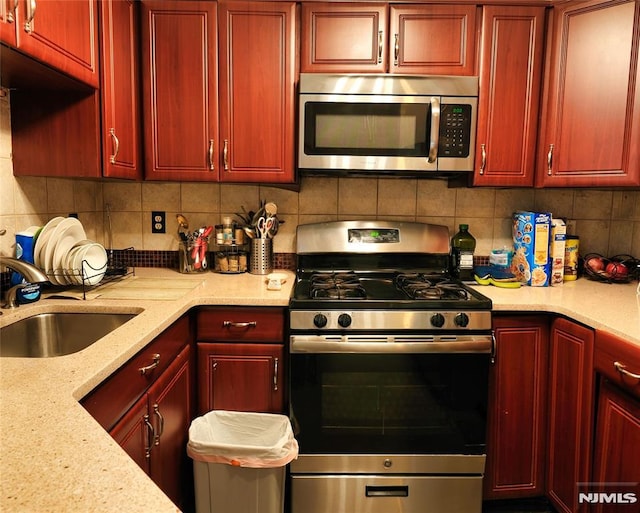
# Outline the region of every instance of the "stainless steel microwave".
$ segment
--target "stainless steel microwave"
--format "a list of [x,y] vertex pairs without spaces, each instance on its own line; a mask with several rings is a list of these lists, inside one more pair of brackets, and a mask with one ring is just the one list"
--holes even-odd
[[299,88],[299,117],[298,166],[300,170],[314,170],[328,173],[341,171],[366,173],[414,174],[441,172],[473,172],[478,94],[478,77],[473,77],[378,74],[301,74]]

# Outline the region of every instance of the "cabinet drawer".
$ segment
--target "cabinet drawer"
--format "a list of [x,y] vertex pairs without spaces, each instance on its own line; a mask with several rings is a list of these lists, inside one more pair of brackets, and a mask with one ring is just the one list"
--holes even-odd
[[264,342],[283,342],[284,332],[284,309],[277,307],[248,307],[226,308],[204,308],[197,311],[197,341],[204,341]]
[[597,331],[595,341],[595,355],[594,362],[596,371],[602,374],[612,382],[631,393],[640,399],[640,347],[624,339],[606,332],[601,331]]
[[81,404],[106,430],[110,430],[122,416],[160,375],[176,358],[180,351],[189,342],[189,318],[184,316],[172,325],[82,400]]

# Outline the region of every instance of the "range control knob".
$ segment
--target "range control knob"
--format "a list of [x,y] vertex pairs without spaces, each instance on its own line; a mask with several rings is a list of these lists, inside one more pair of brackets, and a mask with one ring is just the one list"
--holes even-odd
[[352,321],[352,319],[350,315],[345,313],[338,316],[338,323],[341,327],[346,328],[350,326]]
[[469,323],[469,316],[465,313],[460,313],[458,314],[457,314],[454,320],[455,324],[460,327],[467,327]]
[[327,317],[323,314],[318,313],[314,316],[313,320],[313,324],[318,328],[322,328],[326,326],[327,324]]
[[439,313],[438,313],[431,315],[430,321],[432,326],[437,327],[439,328],[443,326],[445,322],[445,319],[443,315]]

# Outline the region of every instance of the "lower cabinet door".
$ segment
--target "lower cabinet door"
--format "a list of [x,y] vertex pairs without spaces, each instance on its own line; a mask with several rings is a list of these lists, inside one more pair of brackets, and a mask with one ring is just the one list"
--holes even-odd
[[506,316],[494,318],[493,325],[496,342],[496,360],[490,371],[487,453],[487,460],[483,495],[485,499],[502,499],[544,495],[546,421],[547,403],[547,378],[549,331],[549,319],[544,316]]
[[147,396],[143,395],[135,404],[124,416],[121,420],[116,423],[109,433],[115,440],[140,467],[149,475],[150,470],[150,452],[153,441],[153,430],[148,413],[147,400]]
[[199,396],[198,413],[203,414],[214,409],[275,413],[282,413],[284,400],[283,387],[284,374],[282,365],[284,349],[282,344],[198,343],[198,356]]

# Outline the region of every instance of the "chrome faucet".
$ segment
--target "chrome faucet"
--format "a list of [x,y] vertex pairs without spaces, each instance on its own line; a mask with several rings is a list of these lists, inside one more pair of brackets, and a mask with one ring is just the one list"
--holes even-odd
[[6,303],[2,308],[15,308],[19,306],[17,300],[17,291],[25,287],[27,284],[48,282],[49,279],[44,272],[34,265],[27,262],[26,261],[0,255],[0,267],[5,267],[13,270],[21,274],[28,283],[21,283],[10,288],[6,294]]

